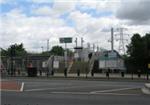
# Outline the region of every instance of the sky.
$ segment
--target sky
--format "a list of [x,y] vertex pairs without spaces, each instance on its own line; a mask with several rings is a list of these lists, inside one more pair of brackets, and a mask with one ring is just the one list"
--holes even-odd
[[124,34],[125,39],[129,39],[124,43],[129,44],[131,36],[135,33],[139,33],[143,35],[150,32],[150,9],[149,11],[150,4],[150,0],[0,0],[0,47],[6,49],[12,44],[19,43],[17,44],[23,43],[27,51],[34,52],[40,52],[42,51],[41,47],[44,47],[44,50],[46,50],[47,44],[47,40],[49,40],[49,44],[50,48],[56,45],[60,45],[64,48],[64,44],[59,44],[59,37],[73,37],[73,44],[67,44],[68,48],[72,48],[76,45],[74,41],[77,36],[78,40],[78,45],[81,46],[81,36],[84,40],[84,46],[86,47],[88,42],[92,45],[98,46],[105,49],[110,49],[110,30],[113,26],[115,33],[115,49],[118,50],[119,42],[119,35],[118,28],[125,28],[124,30],[125,36]]

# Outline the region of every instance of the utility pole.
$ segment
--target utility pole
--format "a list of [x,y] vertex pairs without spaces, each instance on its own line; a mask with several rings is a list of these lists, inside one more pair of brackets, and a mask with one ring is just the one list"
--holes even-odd
[[90,51],[90,43],[87,43],[87,47]]
[[113,52],[114,48],[114,35],[113,28],[111,28],[111,49]]
[[47,41],[47,53],[49,50],[49,38]]
[[81,47],[83,47],[83,43],[84,43],[83,37],[81,37]]
[[65,68],[67,68],[68,67],[67,60],[68,59],[67,54],[67,43],[65,41],[65,50],[64,54],[65,60]]
[[95,44],[93,42],[93,53],[95,50]]

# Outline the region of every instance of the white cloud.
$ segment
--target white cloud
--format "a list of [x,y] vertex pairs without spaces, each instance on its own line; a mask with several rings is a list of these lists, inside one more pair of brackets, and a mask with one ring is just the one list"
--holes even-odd
[[52,10],[51,9],[49,6],[42,6],[44,7],[37,8],[32,11],[34,14],[39,15],[43,15],[48,16],[46,15],[51,15]]
[[53,1],[51,0],[28,0],[33,2],[36,3],[51,3]]
[[65,12],[69,12],[75,9],[76,3],[77,2],[62,2],[55,0],[57,1],[54,1],[53,9],[57,12],[60,13]]
[[[79,38],[84,37],[85,42],[85,46],[87,42],[94,43],[95,43],[107,49],[110,49],[110,43],[108,43],[108,41],[110,37],[110,28],[112,27],[117,28],[121,26],[124,27],[128,28],[130,34],[137,33],[146,34],[144,33],[149,32],[150,26],[141,25],[139,26],[127,24],[130,21],[126,20],[119,19],[115,16],[114,12],[111,16],[103,17],[94,17],[87,13],[83,13],[78,10],[75,9],[76,5],[78,5],[79,1],[71,2],[65,2],[55,1],[52,7],[45,5],[30,11],[39,16],[31,16],[29,17],[24,14],[21,10],[17,9],[15,9],[6,14],[1,17],[1,25],[0,29],[1,39],[0,43],[1,47],[6,48],[11,44],[14,43],[24,43],[26,49],[30,51],[41,51],[41,46],[44,46],[46,49],[46,40],[50,38],[50,46],[56,45],[59,44],[59,37],[69,36],[74,38],[77,37],[77,33]],[[103,3],[102,1],[98,1],[94,0],[93,2],[87,1],[83,2],[82,5],[85,5],[91,8],[95,8],[100,11],[106,9],[111,10],[108,5],[112,6],[113,10],[112,11],[116,11],[117,7],[118,9],[119,2],[112,4],[114,5],[108,3],[112,3],[107,0]],[[75,24],[75,27],[71,27],[67,26],[65,20],[61,19],[59,16],[67,12],[70,14],[67,18],[71,19]],[[46,2],[48,1],[42,0],[40,1],[36,0],[40,3]],[[73,47],[74,43],[69,45],[69,47]],[[117,50],[118,43],[116,43],[116,48]]]
[[0,30],[1,36],[1,43],[0,41],[1,47],[6,48],[11,44],[14,43],[24,43],[25,47],[28,51],[41,51],[41,46],[46,46],[46,40],[49,39],[50,39],[51,44],[54,45],[58,44],[59,37],[68,35],[72,35],[74,32],[75,34],[74,29],[71,28],[66,26],[63,20],[58,18],[48,17],[38,16],[40,17],[28,17],[23,14],[17,10],[13,10],[9,13],[5,15],[7,16],[2,17],[2,26]]
[[[110,48],[108,41],[110,37],[110,28],[113,27],[118,27],[120,23],[120,21],[116,18],[114,16],[106,17],[96,18],[92,17],[88,14],[86,13],[82,13],[78,11],[75,11],[70,14],[70,18],[75,21],[76,25],[76,29],[77,33],[79,33],[81,37],[83,36],[86,40],[86,42],[96,43],[102,47],[104,47],[108,49]],[[104,28],[109,29],[109,33],[108,31],[106,32],[102,32],[102,28],[103,30]],[[101,42],[102,43],[97,43],[97,42]]]
[[119,5],[121,0],[79,0],[78,3],[79,6],[81,6],[81,8],[86,10],[87,9],[91,8],[97,10],[99,12],[114,12],[115,13],[118,8],[118,4]]
[[68,13],[74,10],[75,10],[76,2],[67,2],[57,1],[57,0],[53,2],[53,6],[52,7],[48,6],[44,6],[37,8],[36,8],[32,11],[33,13],[38,15],[47,16],[58,17],[65,13]]

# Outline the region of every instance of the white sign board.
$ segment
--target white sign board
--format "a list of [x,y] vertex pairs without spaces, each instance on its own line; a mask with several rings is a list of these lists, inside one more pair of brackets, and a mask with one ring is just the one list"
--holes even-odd
[[53,67],[54,69],[58,69],[59,67],[59,61],[54,61],[53,63]]
[[47,67],[47,62],[45,61],[46,62],[42,62],[42,67],[45,68]]
[[117,66],[116,60],[110,60],[108,61],[107,62],[107,67],[112,68],[113,67],[114,68],[118,67]]
[[79,58],[79,54],[77,53],[75,53],[74,56],[74,58]]
[[103,61],[99,61],[99,68],[102,69],[100,68],[105,68],[105,63],[107,62]]

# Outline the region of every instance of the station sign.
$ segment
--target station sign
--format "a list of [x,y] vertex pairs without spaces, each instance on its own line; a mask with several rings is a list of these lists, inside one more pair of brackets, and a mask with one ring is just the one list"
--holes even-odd
[[59,42],[62,43],[72,43],[72,37],[62,37],[64,38],[59,38]]

